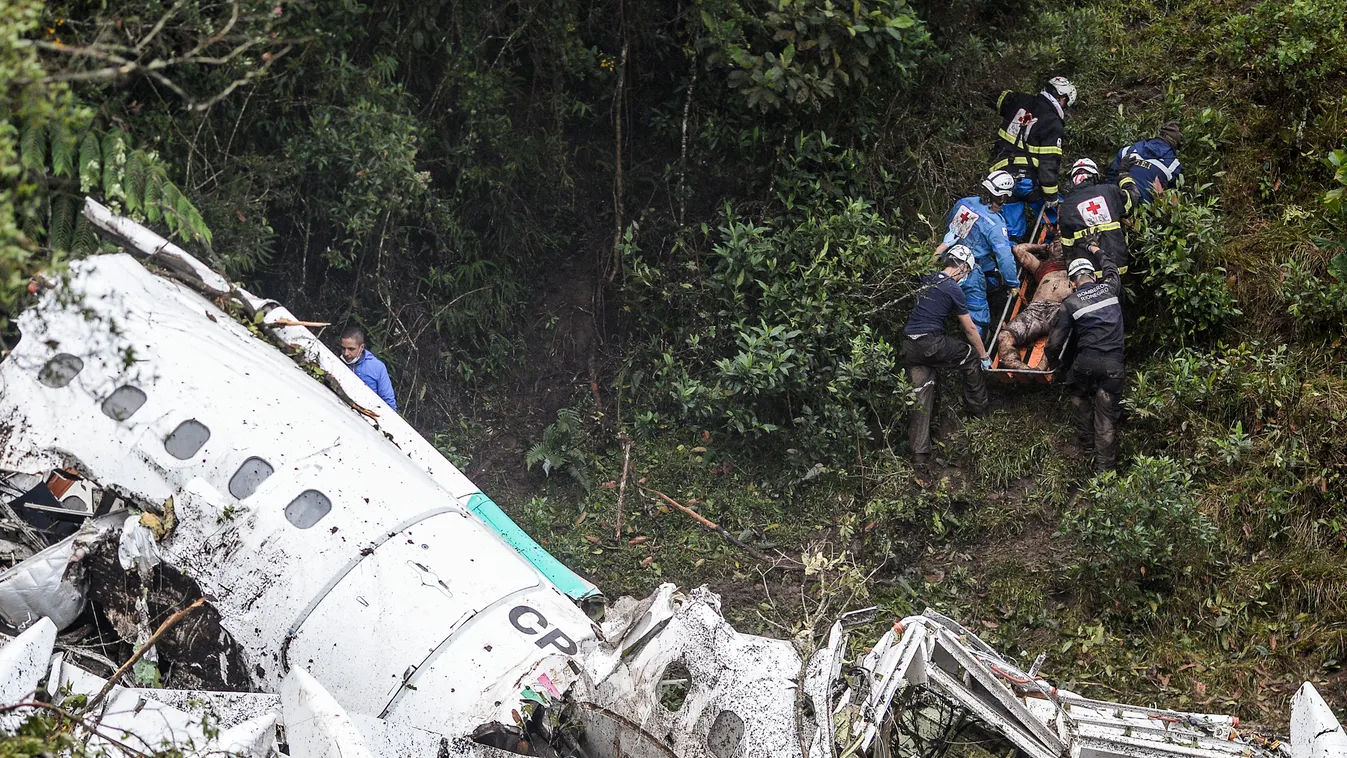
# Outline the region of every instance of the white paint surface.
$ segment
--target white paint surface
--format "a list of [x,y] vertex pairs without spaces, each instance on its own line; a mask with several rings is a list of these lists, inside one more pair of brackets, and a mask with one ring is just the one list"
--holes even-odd
[[1292,701],[1291,736],[1291,758],[1347,758],[1347,737],[1341,724],[1312,684],[1307,682],[1297,691]]

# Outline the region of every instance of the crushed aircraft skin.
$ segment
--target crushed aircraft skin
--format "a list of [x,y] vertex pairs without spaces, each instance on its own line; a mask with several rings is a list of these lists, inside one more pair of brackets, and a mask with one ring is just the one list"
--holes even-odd
[[[716,594],[664,585],[644,600],[620,599],[600,624],[590,619],[599,592],[507,526],[486,496],[380,400],[284,308],[238,289],[173,244],[89,201],[85,214],[99,231],[128,251],[82,260],[19,321],[22,338],[0,367],[0,527],[11,539],[0,551],[21,561],[0,576],[0,617],[19,634],[0,651],[0,706],[42,698],[72,707],[105,687],[115,665],[56,635],[92,614],[111,622],[122,645],[142,646],[159,620],[203,597],[206,604],[157,640],[148,662],[117,681],[94,714],[107,726],[102,743],[115,755],[120,734],[142,747],[175,743],[187,754],[497,758],[512,755],[660,758],[839,758],[931,755],[956,741],[1029,758],[1272,758],[1347,757],[1342,728],[1308,683],[1296,697],[1291,740],[1279,743],[1222,716],[1156,710],[1091,700],[1050,685],[939,613],[903,619],[858,660],[847,659],[849,631],[874,619],[873,611],[845,615],[807,659],[791,642],[739,634],[723,619]],[[683,702],[667,708],[660,694],[675,670],[687,679]]]

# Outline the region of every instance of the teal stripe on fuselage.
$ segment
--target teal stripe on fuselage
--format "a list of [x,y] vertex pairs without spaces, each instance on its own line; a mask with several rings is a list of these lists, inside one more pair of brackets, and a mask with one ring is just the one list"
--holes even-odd
[[496,504],[483,493],[478,492],[468,497],[467,507],[482,521],[490,527],[562,592],[577,602],[588,601],[603,597],[596,586],[579,576],[549,553],[525,532]]

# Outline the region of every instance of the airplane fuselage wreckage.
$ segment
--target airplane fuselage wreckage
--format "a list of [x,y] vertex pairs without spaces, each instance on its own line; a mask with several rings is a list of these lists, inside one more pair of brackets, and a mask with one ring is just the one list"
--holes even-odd
[[[845,615],[807,656],[791,642],[736,633],[720,614],[718,597],[704,588],[683,592],[666,583],[643,601],[624,598],[607,607],[598,589],[557,562],[357,378],[285,307],[244,291],[159,236],[89,200],[84,214],[97,232],[126,251],[74,261],[18,321],[21,338],[0,365],[0,525],[8,570],[0,575],[0,618],[15,636],[0,651],[0,730],[12,730],[47,702],[81,714],[82,740],[111,754],[139,755],[170,746],[188,755],[336,757],[830,758],[996,754],[1035,758],[1270,757],[1313,758],[1347,755],[1347,735],[1309,683],[1295,696],[1289,741],[1241,727],[1236,719],[1095,701],[1053,686],[937,612],[903,619],[858,657],[850,657],[849,630],[874,620],[874,609]],[[121,665],[100,655],[98,638],[129,645],[137,654]],[[660,697],[674,677],[685,690],[681,704]]]

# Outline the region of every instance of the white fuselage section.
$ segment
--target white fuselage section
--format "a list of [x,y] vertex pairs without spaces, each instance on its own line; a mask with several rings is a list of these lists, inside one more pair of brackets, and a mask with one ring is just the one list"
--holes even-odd
[[31,472],[67,467],[152,507],[172,499],[179,524],[160,549],[214,598],[225,628],[248,655],[250,686],[276,692],[289,664],[303,665],[348,709],[454,735],[495,719],[507,723],[523,687],[565,689],[581,672],[572,656],[594,643],[595,628],[586,616],[517,553],[469,513],[460,499],[391,440],[285,354],[188,286],[150,272],[128,254],[93,257],[71,264],[70,285],[46,292],[41,305],[20,317],[22,339],[0,367],[0,469]]

